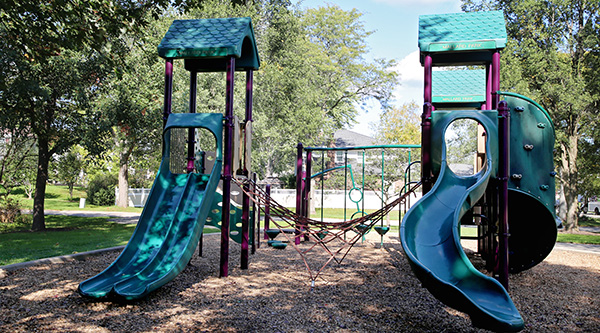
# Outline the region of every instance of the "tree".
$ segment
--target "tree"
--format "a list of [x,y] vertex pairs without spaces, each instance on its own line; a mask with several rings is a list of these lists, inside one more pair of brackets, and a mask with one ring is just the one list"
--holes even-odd
[[57,179],[67,185],[69,190],[70,200],[73,200],[73,190],[75,185],[81,179],[80,174],[82,173],[84,164],[83,157],[80,151],[74,146],[67,152],[57,158],[54,166]]
[[104,127],[111,129],[103,133],[107,136],[103,141],[105,149],[99,150],[103,152],[109,149],[118,155],[119,164],[117,206],[122,207],[128,207],[129,171],[132,158],[145,155],[149,158],[156,159],[161,150],[162,106],[164,64],[156,54],[156,47],[163,36],[171,20],[166,17],[151,22],[144,31],[136,34],[121,35],[112,41],[112,47],[120,56],[121,61],[107,77],[106,81],[99,89],[98,108],[103,115]]
[[593,70],[598,68],[597,61],[600,50],[599,29],[599,1],[577,0],[528,0],[526,1],[463,1],[463,7],[468,10],[475,10],[486,7],[503,10],[506,18],[509,41],[503,54],[502,89],[514,91],[514,87],[526,85],[527,93],[550,113],[557,131],[557,140],[556,145],[558,174],[567,204],[567,212],[565,226],[568,231],[578,229],[578,186],[580,179],[580,170],[578,164],[581,140],[589,138],[590,125],[595,121],[598,111],[598,87]]
[[8,75],[4,76],[0,98],[0,112],[13,113],[26,121],[32,134],[37,138],[38,158],[36,189],[34,200],[32,230],[45,230],[44,211],[44,201],[49,161],[53,154],[60,153],[81,140],[85,131],[92,132],[97,119],[90,110],[90,102],[97,88],[102,82],[113,57],[105,42],[112,36],[118,36],[124,31],[144,29],[148,12],[158,16],[160,8],[170,4],[168,0],[130,1],[77,0],[71,1],[40,2],[7,0],[0,5],[0,48],[3,71]]

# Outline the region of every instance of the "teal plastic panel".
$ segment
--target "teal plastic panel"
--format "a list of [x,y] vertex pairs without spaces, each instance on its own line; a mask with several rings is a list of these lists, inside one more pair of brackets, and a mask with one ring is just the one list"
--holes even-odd
[[556,241],[558,221],[555,214],[555,176],[553,160],[553,155],[555,136],[553,125],[549,116],[543,108],[529,98],[515,94],[501,93],[503,99],[507,101],[510,111],[510,134],[511,142],[509,192],[509,221],[510,235],[509,242],[510,254],[509,261],[511,273],[516,273],[532,267],[543,261],[552,250]]
[[[229,229],[230,238],[241,245],[242,239],[242,209],[232,204],[230,206],[230,224]],[[221,229],[222,217],[222,194],[217,192],[215,195],[214,201],[209,213],[206,224],[217,228]],[[253,216],[254,216],[250,210],[249,234],[253,234]],[[252,244],[252,238],[250,238],[248,243]]]
[[491,170],[492,178],[497,175],[498,153],[497,111],[493,110],[483,111],[459,110],[457,111],[434,111],[432,114],[432,129],[431,140],[432,150],[431,155],[433,175],[439,174],[443,164],[442,159],[445,147],[445,140],[444,136],[447,128],[454,120],[461,119],[472,119],[477,121],[483,125],[489,131],[487,135],[490,147],[492,161]]
[[432,71],[432,100],[434,104],[441,103],[464,103],[485,102],[486,96],[486,70],[445,70],[443,71]]

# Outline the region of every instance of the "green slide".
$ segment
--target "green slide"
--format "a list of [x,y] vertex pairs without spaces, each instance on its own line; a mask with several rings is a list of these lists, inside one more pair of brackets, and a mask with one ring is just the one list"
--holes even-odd
[[[452,172],[446,163],[445,140],[442,145],[440,173],[432,189],[417,203],[409,211],[404,218],[400,232],[402,245],[412,269],[422,283],[434,296],[447,305],[469,314],[475,326],[497,331],[518,331],[523,328],[524,322],[508,294],[501,284],[494,279],[478,271],[467,258],[460,244],[459,222],[463,216],[479,199],[484,193],[493,170],[494,153],[490,148],[490,140],[494,135],[488,135],[486,146],[486,165],[478,174],[468,177],[459,177]],[[454,111],[447,121],[441,132],[443,138],[448,125],[452,120],[460,118],[470,118],[480,121],[488,133],[496,130],[495,124],[472,112]]]
[[[80,283],[78,291],[82,296],[95,299],[121,299],[130,300],[139,299],[170,281],[184,269],[196,248],[212,203],[213,197],[220,179],[222,162],[222,114],[170,114],[165,129],[165,141],[161,165],[148,199],[132,237],[120,256],[106,269],[98,275]],[[170,137],[172,128],[206,128],[216,137],[217,158],[210,174],[173,174],[170,170]]]

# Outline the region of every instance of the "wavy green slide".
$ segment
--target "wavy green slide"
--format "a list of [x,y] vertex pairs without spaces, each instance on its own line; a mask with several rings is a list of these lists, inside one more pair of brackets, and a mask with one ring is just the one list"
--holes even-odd
[[[84,297],[95,299],[116,299],[133,300],[142,298],[170,281],[184,269],[196,248],[212,203],[213,197],[220,179],[222,162],[222,114],[170,114],[165,129],[165,141],[161,165],[148,199],[132,237],[120,256],[104,271],[80,284],[77,291]],[[174,174],[169,170],[170,160],[170,133],[172,128],[206,128],[216,137],[217,158],[210,174]]]
[[[468,177],[459,177],[452,172],[446,162],[444,141],[442,148],[442,158],[441,169],[437,180],[432,189],[417,203],[409,211],[405,217],[400,231],[402,246],[409,260],[411,267],[420,281],[434,296],[447,305],[470,315],[472,321],[475,326],[496,331],[520,331],[524,325],[523,320],[504,287],[496,280],[478,271],[471,263],[465,254],[460,243],[459,222],[463,216],[479,199],[484,193],[491,175],[493,159],[489,139],[486,145],[486,165],[478,174]],[[490,125],[483,124],[487,133]],[[462,118],[472,118],[463,114]],[[442,137],[445,132],[446,126],[442,132]]]

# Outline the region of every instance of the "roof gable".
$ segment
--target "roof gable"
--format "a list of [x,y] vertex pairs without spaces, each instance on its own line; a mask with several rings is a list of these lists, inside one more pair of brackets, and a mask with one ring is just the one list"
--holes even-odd
[[259,69],[260,62],[250,17],[241,18],[220,18],[185,20],[174,20],[158,47],[159,56],[164,58],[181,59],[186,59],[186,68],[189,62],[197,71],[224,71],[225,61],[230,56],[236,57],[236,70]]

